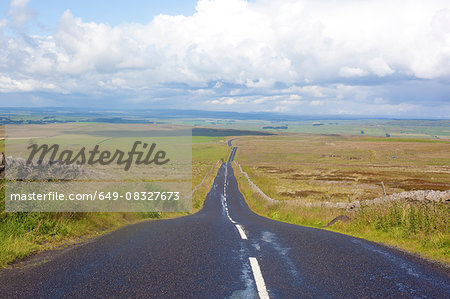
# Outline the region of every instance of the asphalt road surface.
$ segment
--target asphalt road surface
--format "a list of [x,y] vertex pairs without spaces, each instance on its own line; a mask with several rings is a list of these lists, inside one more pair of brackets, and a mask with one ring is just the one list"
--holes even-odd
[[125,227],[89,243],[65,251],[48,262],[22,269],[9,269],[0,272],[0,298],[115,298],[119,297],[146,298],[357,298],[450,298],[450,275],[448,270],[405,253],[352,237],[322,230],[281,223],[256,215],[249,209],[240,192],[230,163],[237,151],[234,147],[229,161],[221,166],[202,210],[192,215],[175,219],[151,221]]

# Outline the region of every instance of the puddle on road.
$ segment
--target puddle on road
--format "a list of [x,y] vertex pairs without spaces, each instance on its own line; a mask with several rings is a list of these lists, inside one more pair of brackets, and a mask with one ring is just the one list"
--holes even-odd
[[252,246],[258,251],[260,251],[260,245],[258,243],[254,242],[252,242]]
[[279,238],[274,233],[267,231],[263,231],[261,234],[261,239],[262,241],[270,244],[276,251],[280,256],[282,260],[286,263],[289,269],[289,271],[294,278],[295,283],[298,284],[302,283],[302,280],[298,271],[295,265],[289,256],[289,254],[290,248],[282,247]]
[[251,270],[248,258],[249,257],[249,253],[247,249],[243,247],[239,251],[239,258],[242,264],[240,279],[245,284],[245,289],[241,290],[235,290],[229,298],[259,298],[253,278],[253,274]]

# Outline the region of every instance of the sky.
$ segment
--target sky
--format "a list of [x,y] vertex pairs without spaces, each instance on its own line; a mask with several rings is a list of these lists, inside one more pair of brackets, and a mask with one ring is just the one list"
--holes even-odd
[[1,0],[0,5],[0,107],[37,107],[54,106],[126,109],[157,108],[191,109],[248,112],[275,112],[304,115],[371,115],[450,118],[450,1],[382,0],[252,0],[225,0],[115,1]]

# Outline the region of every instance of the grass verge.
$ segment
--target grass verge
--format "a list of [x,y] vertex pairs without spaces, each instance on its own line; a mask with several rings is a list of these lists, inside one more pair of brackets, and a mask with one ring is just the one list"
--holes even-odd
[[54,249],[66,245],[74,244],[105,233],[125,225],[148,219],[157,219],[162,217],[162,214],[157,212],[145,213],[33,213],[4,213],[4,184],[2,183],[0,201],[0,268],[4,267],[16,260],[37,252],[45,250]]

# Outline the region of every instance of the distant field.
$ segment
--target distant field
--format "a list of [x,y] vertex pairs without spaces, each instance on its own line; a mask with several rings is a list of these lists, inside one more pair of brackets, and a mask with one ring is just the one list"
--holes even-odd
[[425,189],[442,190],[450,189],[450,141],[419,140],[399,140],[342,136],[308,135],[301,135],[240,138],[234,142],[239,148],[236,159],[255,182],[270,197],[281,200],[323,201],[342,202],[370,199],[384,195],[381,185],[382,181],[388,193],[396,193],[404,191]]
[[[401,120],[379,119],[356,119],[352,120],[342,119],[331,119],[327,120],[321,119],[313,120],[315,119],[303,120],[299,117],[298,121],[291,120],[287,121],[243,120],[218,119],[170,120],[165,120],[166,122],[197,126],[206,126],[214,128],[220,128],[244,130],[259,130],[264,132],[281,133],[300,133],[323,134],[357,135],[362,136],[374,136],[385,137],[387,133],[391,138],[400,138],[441,139],[450,138],[450,120]],[[271,128],[280,128],[278,129],[269,129]]]
[[450,144],[450,141],[447,139],[443,140],[437,139],[429,139],[409,138],[388,138],[384,137],[380,138],[372,137],[365,137],[367,138],[363,138],[359,139],[362,141],[375,142],[390,142],[395,143],[399,142],[416,143],[435,143]]
[[263,132],[255,130],[243,130],[242,128],[238,129],[225,129],[205,128],[196,127],[192,128],[192,135],[193,137],[200,136],[217,137],[236,136],[259,135],[273,135],[273,133],[269,132]]
[[[77,122],[89,125],[101,122],[113,124],[144,124],[169,125],[174,124],[190,126],[194,127],[193,136],[231,136],[254,135],[254,132],[241,132],[244,131],[258,131],[266,133],[301,133],[324,134],[335,134],[373,136],[383,137],[387,135],[393,138],[416,138],[441,139],[450,138],[450,119],[406,119],[372,118],[352,116],[330,116],[326,118],[322,116],[294,115],[271,113],[233,113],[208,111],[166,110],[161,111],[153,110],[125,111],[91,111],[87,112],[82,109],[69,109],[65,110],[55,109],[15,109],[5,109],[5,114],[0,116],[0,123],[14,124],[21,123],[51,124],[57,122]],[[224,132],[223,130],[242,130],[239,132]],[[211,131],[218,128],[222,131]]]
[[219,142],[224,139],[222,138],[224,137],[220,137],[204,136],[193,136],[192,138],[192,142],[193,144],[202,143],[206,143]]

